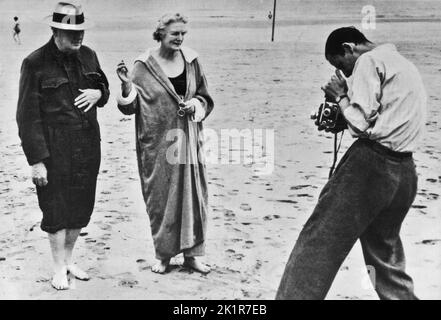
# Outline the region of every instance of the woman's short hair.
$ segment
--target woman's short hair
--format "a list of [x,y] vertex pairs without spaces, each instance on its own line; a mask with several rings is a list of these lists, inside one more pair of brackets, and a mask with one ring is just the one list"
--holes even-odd
[[171,24],[177,22],[181,22],[185,24],[188,22],[188,18],[178,13],[175,14],[167,14],[161,17],[158,22],[156,29],[153,33],[153,39],[159,42],[161,41],[165,32],[166,27]]

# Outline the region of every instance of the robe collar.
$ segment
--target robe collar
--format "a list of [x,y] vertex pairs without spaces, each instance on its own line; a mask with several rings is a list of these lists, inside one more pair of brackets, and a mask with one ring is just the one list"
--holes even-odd
[[[187,47],[181,47],[181,51],[187,63],[192,63],[197,57],[198,59],[198,53],[192,49]],[[158,49],[157,47],[155,48],[151,48],[147,49],[145,53],[141,54],[135,61],[140,61],[146,63],[150,56],[153,51]]]
[[[186,93],[184,97],[180,97],[176,92],[171,82],[162,70],[156,60],[152,55],[152,51],[158,48],[149,48],[146,52],[138,57],[134,62],[139,61],[145,64],[147,68],[151,73],[157,80],[176,101],[178,104],[186,100],[188,95],[190,84],[191,79],[190,74],[190,69],[188,66],[185,68],[186,72],[186,76],[187,82],[186,86],[187,88]],[[187,64],[191,64],[198,56],[197,52],[187,47],[181,47],[181,51]]]

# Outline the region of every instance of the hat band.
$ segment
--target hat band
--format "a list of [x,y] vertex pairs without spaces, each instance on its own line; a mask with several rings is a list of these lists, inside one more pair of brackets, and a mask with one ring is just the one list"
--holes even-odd
[[79,25],[84,23],[85,19],[84,20],[84,15],[83,13],[79,15],[70,15],[58,13],[53,13],[52,21],[58,23],[62,23],[70,25]]

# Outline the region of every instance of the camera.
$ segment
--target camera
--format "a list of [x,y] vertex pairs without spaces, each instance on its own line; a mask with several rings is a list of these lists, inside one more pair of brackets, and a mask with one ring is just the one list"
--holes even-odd
[[312,112],[311,117],[312,120],[315,120],[315,124],[320,128],[318,129],[323,129],[328,132],[337,133],[342,131],[347,128],[347,124],[345,119],[342,114],[339,106],[333,98],[329,95],[325,95],[325,101],[319,107],[317,112]]

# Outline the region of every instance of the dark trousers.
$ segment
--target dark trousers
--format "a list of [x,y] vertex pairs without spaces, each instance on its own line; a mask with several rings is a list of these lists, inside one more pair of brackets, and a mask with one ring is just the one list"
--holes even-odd
[[402,223],[415,197],[417,188],[417,177],[413,160],[411,154],[396,153],[375,142],[365,139],[358,139],[350,148],[342,158],[334,174],[322,190],[316,207],[300,234],[289,259],[275,299],[324,299],[341,265],[356,241],[360,238],[366,264],[372,272],[376,292],[381,299],[418,299],[414,296],[412,279],[405,273],[405,257],[399,234]]

